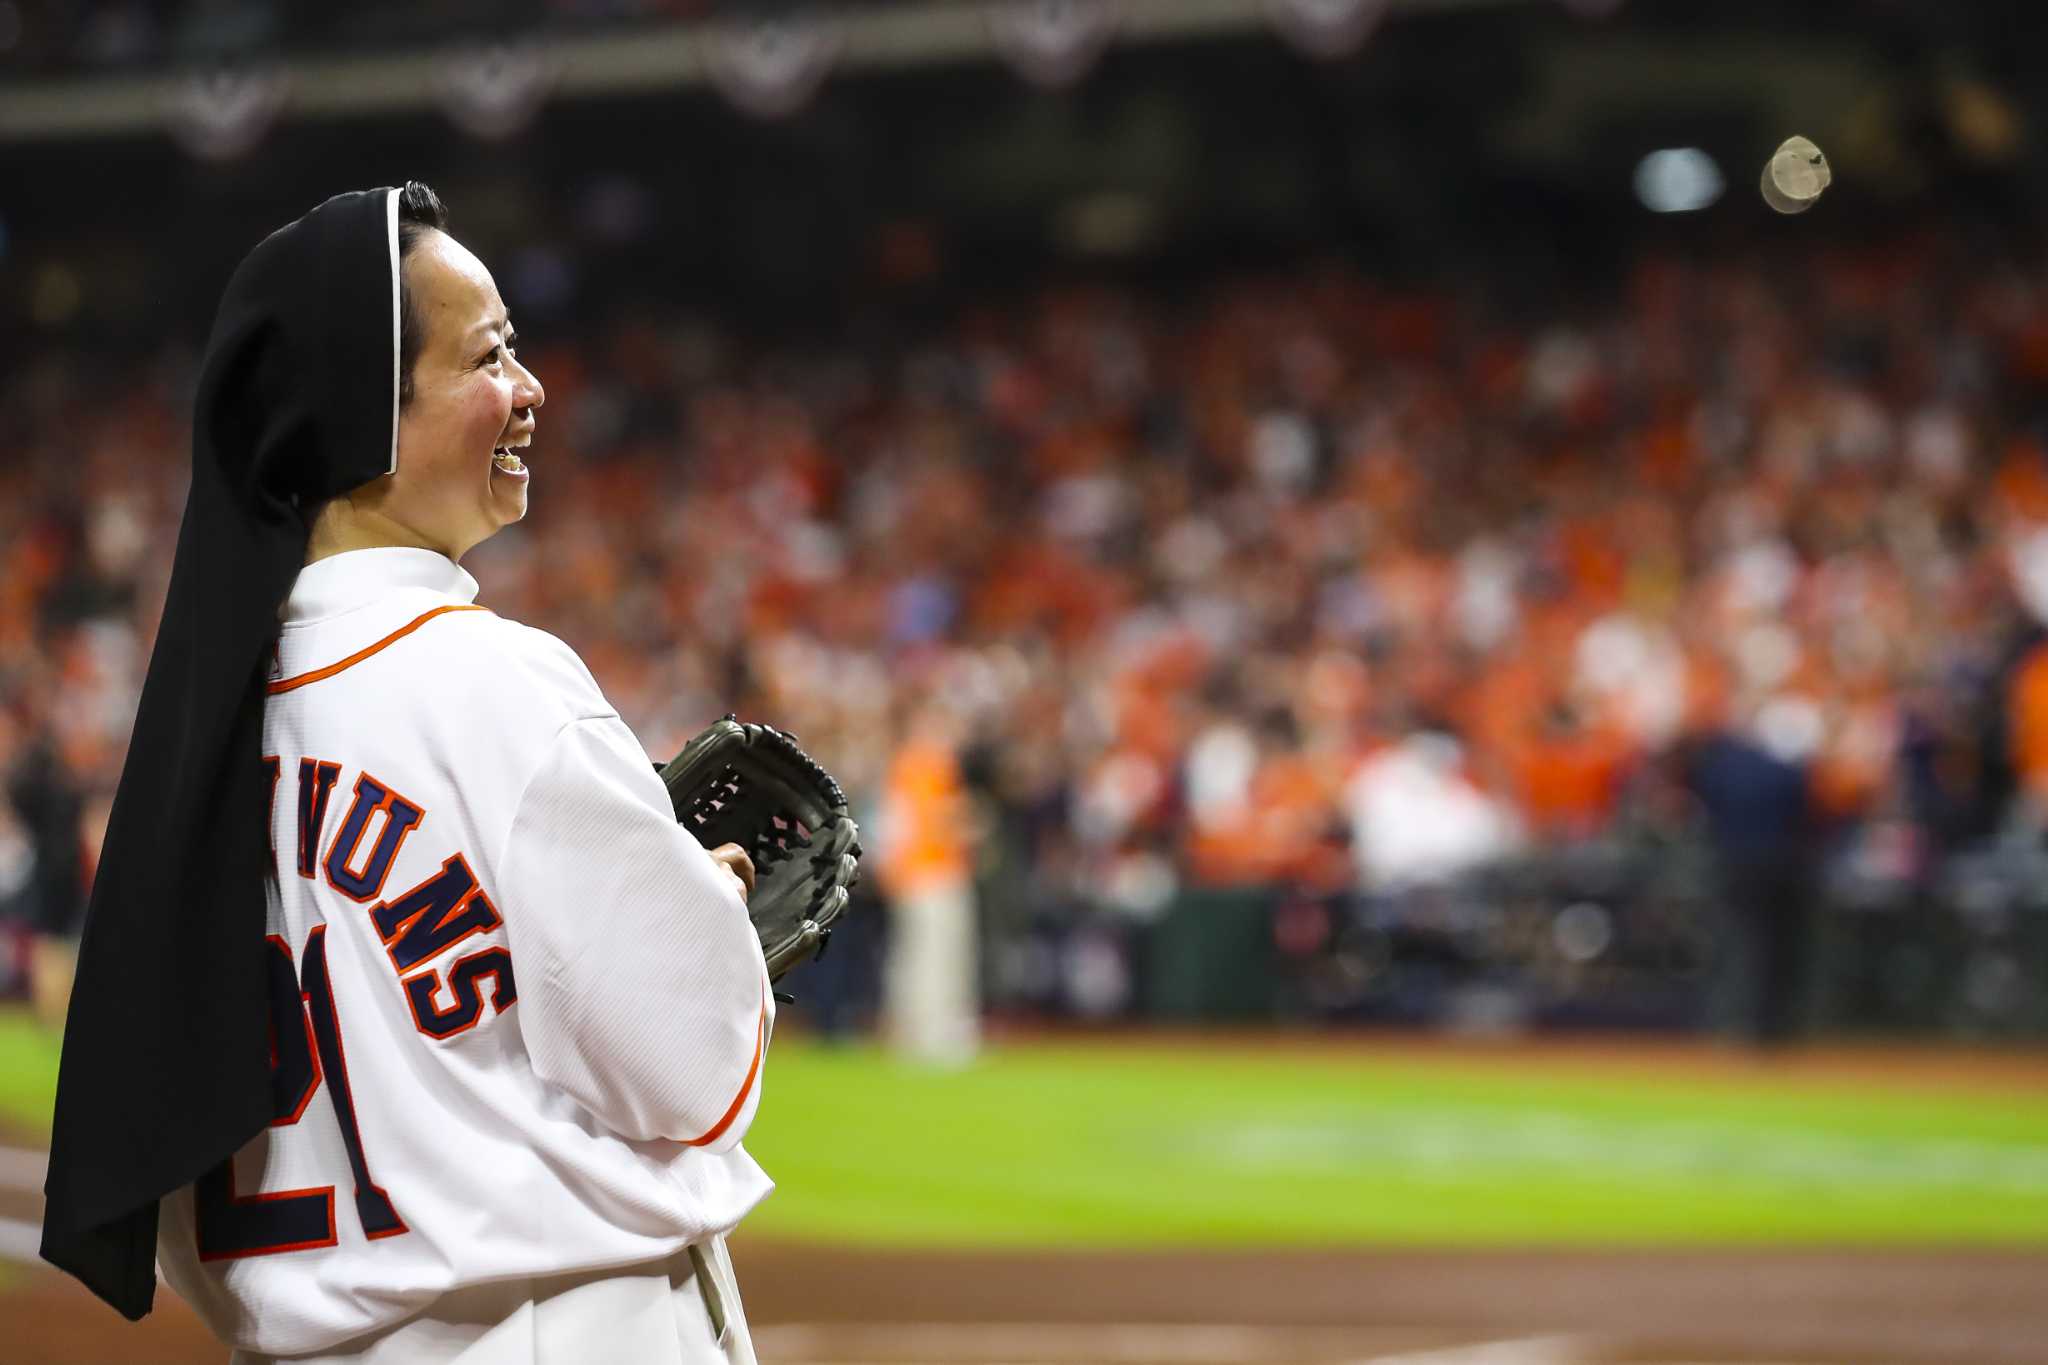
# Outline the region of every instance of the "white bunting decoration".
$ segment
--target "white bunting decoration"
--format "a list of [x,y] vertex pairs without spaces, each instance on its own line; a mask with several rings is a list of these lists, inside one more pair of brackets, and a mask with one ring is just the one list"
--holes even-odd
[[986,11],[989,30],[1000,51],[1016,70],[1033,84],[1054,89],[1073,83],[1093,65],[1113,36],[1122,16],[1116,0],[999,0]]
[[739,108],[758,117],[775,118],[790,115],[807,104],[828,74],[838,54],[841,36],[836,25],[822,16],[798,15],[722,26],[707,38],[706,69],[711,81]]
[[1390,0],[1265,0],[1269,18],[1287,41],[1303,54],[1323,61],[1346,57],[1357,51],[1380,23],[1389,8]]
[[188,153],[202,160],[224,161],[236,158],[256,147],[285,103],[289,85],[282,71],[270,68],[217,67],[201,71],[180,82],[166,100],[163,112],[168,132]]
[[551,57],[535,43],[491,43],[457,50],[445,63],[446,80],[440,92],[446,113],[459,128],[482,140],[504,139],[524,129],[533,119],[553,85],[557,69]]

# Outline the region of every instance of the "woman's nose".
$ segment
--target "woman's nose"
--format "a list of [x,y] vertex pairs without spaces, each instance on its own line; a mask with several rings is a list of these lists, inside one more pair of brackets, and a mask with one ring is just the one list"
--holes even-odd
[[515,359],[513,363],[520,379],[520,401],[515,406],[537,408],[545,404],[545,390],[535,374],[523,364]]

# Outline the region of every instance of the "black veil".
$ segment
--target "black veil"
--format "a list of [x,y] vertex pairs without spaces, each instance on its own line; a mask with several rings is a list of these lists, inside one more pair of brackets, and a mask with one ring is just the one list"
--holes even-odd
[[304,561],[311,516],[323,501],[395,469],[400,355],[399,190],[382,189],[338,195],[268,237],[245,257],[226,288],[209,340],[195,404],[192,481],[164,611],[91,897],[63,1046],[41,1253],[132,1319],[147,1313],[153,1301],[158,1200],[237,1151],[272,1119],[265,934],[269,785],[260,755],[266,666],[279,627],[278,612]]

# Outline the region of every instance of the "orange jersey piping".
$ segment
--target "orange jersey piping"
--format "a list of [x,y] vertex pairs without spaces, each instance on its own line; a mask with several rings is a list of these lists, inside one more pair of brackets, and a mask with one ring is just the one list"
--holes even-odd
[[277,695],[336,675],[372,656],[410,634],[435,617],[451,612],[489,610],[479,605],[447,605],[430,610],[379,640],[331,665],[289,678],[267,683],[266,690],[269,695]]
[[698,1138],[682,1140],[683,1145],[703,1146],[715,1141],[728,1129],[738,1116],[754,1086],[760,1068],[764,1044],[767,1007],[764,999],[757,1027],[757,1039],[751,1064],[741,1088],[728,1109],[716,1124]]

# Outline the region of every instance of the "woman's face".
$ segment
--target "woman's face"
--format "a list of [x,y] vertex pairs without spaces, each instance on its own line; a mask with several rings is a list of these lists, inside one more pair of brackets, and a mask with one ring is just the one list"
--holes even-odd
[[514,358],[512,328],[492,277],[476,257],[444,232],[429,231],[418,241],[403,263],[412,304],[422,325],[422,344],[412,373],[413,397],[399,418],[397,470],[380,482],[380,509],[452,559],[526,514],[530,476],[521,459],[546,396],[537,378]]

